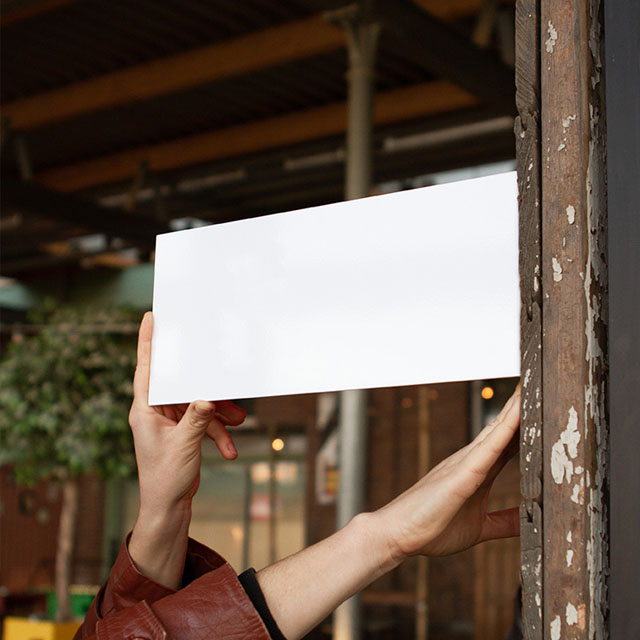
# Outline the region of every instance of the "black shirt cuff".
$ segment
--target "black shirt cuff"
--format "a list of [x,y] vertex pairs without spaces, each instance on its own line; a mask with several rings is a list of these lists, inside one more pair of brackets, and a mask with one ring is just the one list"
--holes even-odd
[[273,640],[286,640],[276,623],[270,612],[263,594],[256,577],[255,569],[250,568],[238,576],[240,582],[266,627],[272,639]]

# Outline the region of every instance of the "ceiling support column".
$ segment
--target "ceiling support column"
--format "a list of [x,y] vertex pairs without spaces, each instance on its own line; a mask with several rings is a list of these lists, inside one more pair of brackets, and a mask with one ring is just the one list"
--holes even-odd
[[[370,195],[372,183],[372,143],[375,52],[378,38],[379,26],[368,19],[358,7],[353,6],[339,18],[347,34],[348,46],[348,116],[346,152],[345,200],[354,199]],[[340,447],[339,452],[340,478],[335,525],[340,529],[365,508],[367,429],[367,393],[363,390],[342,391],[340,398],[339,421]],[[341,605],[334,613],[333,640],[357,640],[362,637],[360,605],[360,597],[356,595]]]

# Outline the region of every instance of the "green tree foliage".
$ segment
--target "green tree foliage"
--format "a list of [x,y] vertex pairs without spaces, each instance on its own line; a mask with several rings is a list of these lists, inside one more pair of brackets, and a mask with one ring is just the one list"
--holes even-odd
[[106,477],[126,477],[135,470],[132,440],[127,418],[132,398],[132,376],[135,365],[135,341],[130,331],[122,331],[123,325],[134,326],[134,315],[123,310],[95,311],[60,308],[49,302],[30,317],[40,328],[36,332],[14,337],[8,346],[0,368],[0,465],[13,465],[17,482],[28,485],[43,477],[63,481],[86,472],[94,472]]

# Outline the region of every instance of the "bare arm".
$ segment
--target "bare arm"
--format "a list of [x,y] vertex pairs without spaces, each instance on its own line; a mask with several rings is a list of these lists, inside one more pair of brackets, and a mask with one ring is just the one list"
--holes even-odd
[[284,635],[290,640],[302,637],[344,601],[380,576],[394,568],[412,554],[445,555],[460,551],[485,540],[519,535],[518,508],[487,514],[487,505],[491,484],[516,447],[519,422],[519,390],[510,401],[495,422],[486,427],[472,443],[445,460],[406,492],[378,511],[357,516],[344,528],[321,542],[258,572],[257,578],[273,616]]

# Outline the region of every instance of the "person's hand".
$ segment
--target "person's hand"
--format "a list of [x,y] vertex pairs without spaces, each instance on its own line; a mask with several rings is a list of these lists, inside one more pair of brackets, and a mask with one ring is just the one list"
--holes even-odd
[[506,463],[517,451],[519,442],[520,404],[520,385],[495,420],[485,427],[471,443],[440,463],[415,485],[373,515],[380,523],[385,533],[391,563],[396,564],[408,556],[420,554],[432,556],[448,555],[464,550],[480,542],[519,535],[519,515],[517,507],[491,513],[487,509],[490,490],[495,479]]
[[230,460],[237,458],[237,452],[226,426],[239,426],[244,420],[247,412],[230,401],[216,402],[198,401],[188,404],[157,406],[149,406],[148,399],[153,319],[149,311],[144,316],[140,327],[136,370],[134,378],[134,398],[129,417],[133,434],[140,482],[141,508],[156,511],[160,509],[172,508],[182,503],[190,503],[198,488],[201,462],[201,441],[205,435],[214,440],[223,457]]
[[138,471],[140,494],[140,508],[128,547],[132,559],[139,570],[148,577],[170,588],[178,588],[183,570],[191,512],[191,501],[198,488],[200,475],[202,438],[206,435],[214,440],[223,457],[230,460],[238,456],[226,427],[241,425],[247,413],[231,401],[216,402],[198,401],[188,404],[149,407],[148,399],[153,319],[151,313],[146,313],[140,326],[136,370],[134,378],[134,398],[129,416],[134,442]]

